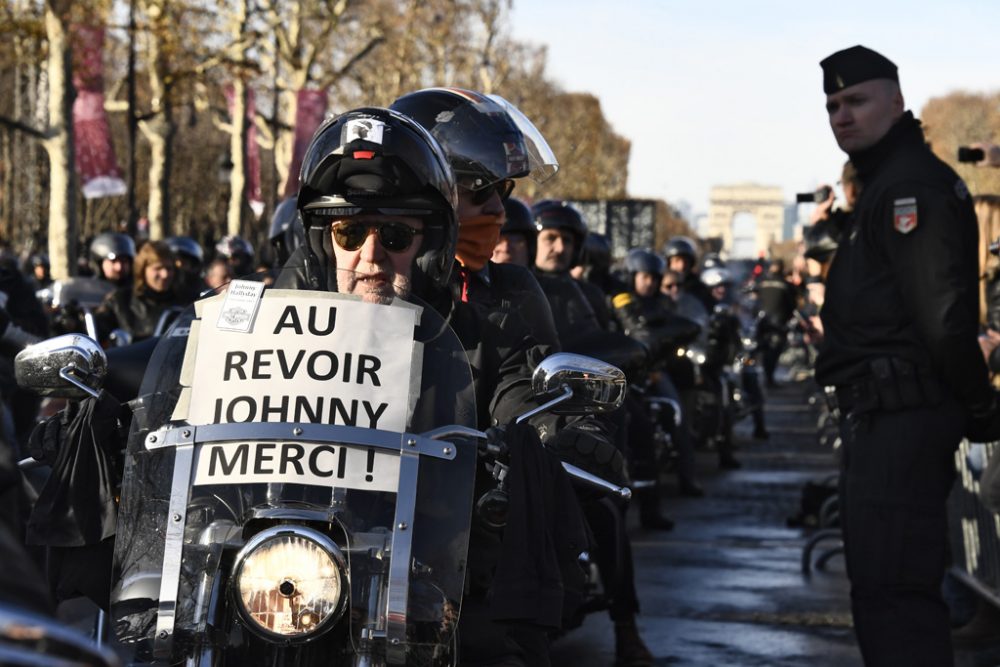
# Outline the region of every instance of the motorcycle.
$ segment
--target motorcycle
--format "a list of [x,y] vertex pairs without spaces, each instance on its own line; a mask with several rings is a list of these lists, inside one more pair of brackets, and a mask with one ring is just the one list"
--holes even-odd
[[[457,336],[435,310],[413,297],[374,304],[332,292],[268,289],[259,283],[233,281],[226,293],[202,300],[178,318],[153,352],[137,399],[130,402],[132,416],[120,492],[109,622],[130,662],[199,665],[313,664],[362,666],[455,664],[471,522],[476,514],[494,523],[504,515],[506,465],[498,438],[475,429],[476,412],[471,369]],[[623,398],[626,383],[619,369],[586,357],[555,354],[537,366],[531,389],[545,404],[521,416],[519,422],[545,410],[561,415],[615,410]],[[103,351],[83,336],[73,336],[20,358],[19,379],[54,393],[68,386],[93,396],[100,382]],[[629,492],[568,464],[562,466],[576,481],[627,499]],[[495,487],[475,498],[477,464],[491,471]]]
[[706,337],[678,350],[678,358],[689,365],[692,382],[686,384],[685,397],[689,412],[695,441],[713,447],[721,447],[732,442],[734,424],[763,407],[764,396],[761,379],[762,371],[758,362],[758,348],[754,335],[740,330],[739,321],[727,305],[718,305],[711,315]]

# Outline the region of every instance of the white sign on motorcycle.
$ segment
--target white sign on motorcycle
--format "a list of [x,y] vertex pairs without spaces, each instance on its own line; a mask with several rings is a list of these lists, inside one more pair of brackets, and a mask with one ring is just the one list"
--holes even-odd
[[240,443],[205,444],[198,449],[193,485],[260,483],[284,481],[300,484],[377,491],[396,492],[399,473],[399,456],[372,448],[310,443],[282,442],[248,442]]
[[352,297],[330,293],[293,290],[267,290],[261,300],[249,332],[229,330],[218,325],[224,301],[221,296],[197,302],[199,319],[193,323],[181,377],[190,390],[173,417],[195,424],[267,422],[335,424],[405,432],[411,399],[412,373],[421,371],[414,362],[413,332],[420,310],[416,308],[365,303]]

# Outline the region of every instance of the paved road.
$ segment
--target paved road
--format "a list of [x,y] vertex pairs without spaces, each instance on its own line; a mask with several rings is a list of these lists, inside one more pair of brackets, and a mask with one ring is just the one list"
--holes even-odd
[[[701,499],[678,498],[669,492],[664,504],[678,526],[670,533],[641,531],[634,516],[629,516],[642,608],[639,628],[660,665],[827,665],[833,667],[861,664],[852,635],[842,558],[833,558],[825,570],[805,579],[800,567],[803,532],[786,526],[786,519],[797,512],[801,487],[807,480],[823,478],[837,469],[832,455],[816,443],[813,414],[805,401],[807,385],[789,384],[771,392],[766,413],[771,439],[765,442],[750,441],[748,423],[738,425],[739,456],[745,467],[736,471],[718,471],[712,453],[698,453],[699,474],[707,496]],[[606,616],[591,616],[583,628],[556,642],[554,665],[609,665],[613,663],[613,632]]]
[[[807,480],[820,480],[837,471],[833,455],[817,443],[814,413],[807,403],[809,383],[788,383],[770,392],[766,413],[771,437],[766,443],[750,440],[748,422],[737,426],[738,456],[745,466],[739,471],[718,471],[712,453],[698,452],[699,477],[707,492],[704,499],[679,498],[668,489],[664,505],[678,525],[673,532],[657,533],[640,530],[634,511],[629,517],[637,570],[637,583],[643,610],[639,618],[640,630],[659,665],[709,666],[852,667],[863,665],[853,635],[848,598],[848,588],[841,555],[831,559],[824,571],[815,571],[807,578],[801,571],[802,547],[809,535],[801,529],[788,527],[785,520],[798,511],[801,489]],[[613,630],[605,614],[590,616],[584,626],[554,644],[553,665],[581,667],[613,665],[614,659]],[[956,667],[983,667],[1000,665],[1000,642],[982,643],[975,649],[956,649]]]

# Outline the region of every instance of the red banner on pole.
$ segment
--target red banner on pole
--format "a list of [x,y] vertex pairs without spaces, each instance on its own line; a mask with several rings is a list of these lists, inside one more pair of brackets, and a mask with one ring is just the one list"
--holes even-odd
[[103,56],[104,28],[99,26],[73,25],[72,30],[74,49],[73,78],[77,93],[73,108],[73,120],[75,140],[75,165],[84,197],[88,199],[124,195],[127,189],[116,160],[107,117],[104,107],[103,76]]
[[324,119],[327,110],[328,90],[310,90],[305,89],[297,91],[297,102],[293,154],[290,166],[290,170],[285,189],[284,197],[294,196],[298,191],[299,185],[298,180],[304,154],[313,135]]

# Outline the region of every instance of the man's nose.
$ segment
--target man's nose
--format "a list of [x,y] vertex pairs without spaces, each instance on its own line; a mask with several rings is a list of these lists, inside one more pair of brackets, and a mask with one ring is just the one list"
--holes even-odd
[[841,105],[831,116],[831,123],[837,126],[841,126],[852,122],[853,117],[846,105]]
[[494,189],[489,197],[482,206],[481,212],[485,215],[502,215],[505,211],[503,203],[498,192]]
[[372,263],[375,263],[383,258],[385,253],[377,234],[374,228],[368,228],[366,238],[360,249],[360,256],[362,260]]

